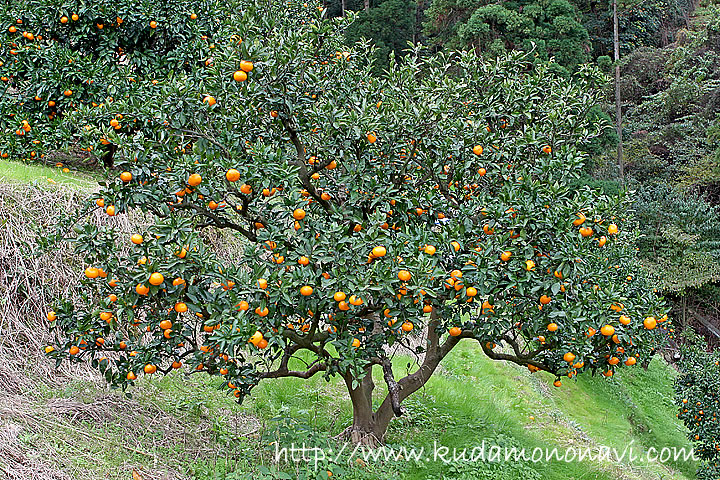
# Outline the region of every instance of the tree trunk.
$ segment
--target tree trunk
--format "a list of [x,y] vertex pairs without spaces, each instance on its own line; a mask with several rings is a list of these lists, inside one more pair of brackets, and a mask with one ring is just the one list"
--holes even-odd
[[624,185],[624,169],[623,148],[622,125],[622,116],[620,92],[620,69],[619,60],[620,56],[619,49],[619,25],[617,9],[617,0],[613,0],[614,44],[615,79],[615,96],[616,118],[616,127],[618,138],[617,155],[617,159],[619,170],[620,183]]
[[[418,370],[411,374],[399,380],[396,385],[397,389],[389,386],[389,391],[382,403],[375,412],[372,408],[372,392],[375,386],[372,379],[372,367],[367,368],[366,375],[356,388],[352,389],[352,376],[348,373],[344,378],[349,392],[353,407],[353,425],[344,431],[341,436],[355,444],[362,444],[374,447],[383,442],[388,427],[398,409],[393,407],[394,402],[398,404],[424,386],[436,370],[440,362],[459,341],[461,337],[449,337],[441,346],[436,330],[438,319],[434,318],[428,325],[427,342],[427,350],[423,361]],[[394,399],[392,391],[396,391]],[[432,317],[436,316],[433,311]]]
[[341,0],[341,14],[343,18],[345,16],[346,8],[346,0]]
[[364,0],[364,7],[365,11],[369,11],[370,7],[370,0]]

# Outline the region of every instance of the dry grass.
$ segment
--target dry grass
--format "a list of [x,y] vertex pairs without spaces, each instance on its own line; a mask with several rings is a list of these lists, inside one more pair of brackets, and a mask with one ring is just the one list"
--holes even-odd
[[[65,363],[58,369],[44,357],[43,347],[54,341],[45,317],[48,304],[59,295],[71,296],[84,267],[67,242],[52,252],[35,256],[35,238],[43,228],[49,228],[57,222],[57,212],[73,212],[88,192],[69,189],[0,183],[0,476],[15,480],[96,479],[99,472],[82,466],[96,462],[97,455],[115,452],[120,463],[121,477],[130,478],[133,470],[139,470],[142,479],[185,479],[181,461],[214,456],[212,437],[213,419],[203,417],[187,419],[182,411],[169,413],[152,401],[140,403],[109,392],[99,375],[84,364],[69,365]],[[121,215],[110,218],[98,211],[90,219],[99,224],[111,224],[124,234],[132,231],[142,220]],[[231,435],[244,436],[259,428],[253,418],[231,415],[223,419],[231,430]],[[58,397],[54,394],[43,396],[40,391],[57,392],[75,383],[87,384],[91,399],[84,401]],[[114,478],[119,472],[107,472],[106,478]]]

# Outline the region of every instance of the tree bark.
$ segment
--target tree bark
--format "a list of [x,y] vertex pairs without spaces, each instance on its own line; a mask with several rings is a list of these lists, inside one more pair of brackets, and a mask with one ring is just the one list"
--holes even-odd
[[620,182],[624,185],[624,169],[623,148],[622,125],[622,111],[620,93],[620,68],[619,61],[620,57],[619,46],[619,25],[617,7],[617,0],[613,0],[614,44],[615,79],[615,97],[616,119],[616,127],[618,139],[617,154],[617,159],[619,171]]
[[364,8],[366,12],[369,11],[370,7],[370,0],[364,0]]
[[341,0],[341,16],[343,17],[345,16],[346,8],[346,0]]

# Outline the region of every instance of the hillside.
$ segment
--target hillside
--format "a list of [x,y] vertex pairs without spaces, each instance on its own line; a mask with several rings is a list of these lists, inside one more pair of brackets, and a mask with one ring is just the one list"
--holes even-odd
[[[25,246],[18,239],[32,239],[34,225],[51,221],[46,212],[75,204],[83,190],[46,183],[56,171],[33,171],[39,181],[33,187],[24,168],[0,162],[0,219],[0,265],[3,271],[0,281],[0,381],[0,469],[13,479],[123,479],[128,478],[161,479],[218,479],[327,478],[329,470],[336,478],[361,479],[405,478],[410,479],[684,479],[695,478],[693,463],[602,462],[538,463],[525,462],[475,463],[409,462],[401,460],[320,462],[316,471],[305,463],[273,463],[275,443],[328,445],[328,437],[339,433],[351,422],[351,409],[346,390],[338,381],[282,379],[261,384],[241,406],[219,388],[219,381],[204,376],[175,373],[161,379],[142,379],[129,398],[107,388],[102,380],[84,367],[63,365],[58,372],[41,356],[41,348],[51,340],[42,314],[43,302],[71,284],[77,261],[69,251],[59,251],[51,258],[28,259],[20,255]],[[420,392],[406,401],[407,415],[391,424],[387,445],[433,449],[433,442],[458,450],[486,444],[530,448],[580,448],[607,446],[621,451],[630,445],[639,454],[649,448],[688,446],[683,426],[676,420],[672,403],[674,370],[658,358],[647,368],[624,369],[611,379],[585,376],[577,380],[565,379],[561,388],[552,387],[552,376],[488,360],[476,344],[466,340],[443,361],[440,371]],[[398,373],[415,367],[413,358],[396,355],[393,366]],[[72,185],[85,184],[84,180],[67,182]],[[127,219],[115,219],[122,228]]]

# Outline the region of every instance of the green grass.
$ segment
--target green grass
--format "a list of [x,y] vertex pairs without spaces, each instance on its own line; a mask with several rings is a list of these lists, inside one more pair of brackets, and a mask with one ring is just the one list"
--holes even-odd
[[[128,468],[188,472],[192,479],[319,478],[329,469],[342,479],[404,478],[409,480],[512,479],[692,479],[696,465],[689,463],[658,464],[590,462],[457,462],[451,465],[433,461],[418,463],[392,460],[370,462],[360,466],[353,462],[323,462],[318,471],[304,464],[273,464],[274,441],[284,446],[292,442],[338,448],[328,437],[342,431],[351,421],[349,401],[343,384],[336,379],[326,382],[320,375],[309,380],[285,379],[262,383],[241,406],[217,386],[218,380],[199,375],[173,374],[163,378],[141,379],[130,401],[100,389],[88,380],[76,381],[60,389],[38,388],[39,403],[51,403],[58,398],[75,399],[90,405],[103,405],[110,394],[123,407],[110,409],[113,414],[101,422],[77,421],[43,438],[70,467],[112,479],[127,478]],[[527,449],[605,446],[622,450],[630,444],[638,455],[649,447],[688,446],[683,428],[676,418],[672,400],[673,369],[656,358],[646,370],[636,366],[611,379],[584,376],[577,380],[564,379],[562,388],[553,388],[551,376],[487,359],[477,346],[465,340],[445,359],[440,370],[423,389],[406,400],[407,415],[392,422],[387,439],[389,446],[423,448],[432,455],[434,441],[458,452],[486,443]],[[396,377],[406,372],[409,359],[401,356],[395,362]],[[375,400],[379,402],[384,394],[383,382],[378,369]],[[39,439],[29,434],[22,441],[36,448]]]
[[62,168],[45,166],[37,164],[28,164],[14,161],[0,160],[0,183],[24,183],[47,184],[55,184],[72,187],[89,188],[93,187],[97,182],[96,178],[91,174],[73,171],[68,173],[64,173]]

